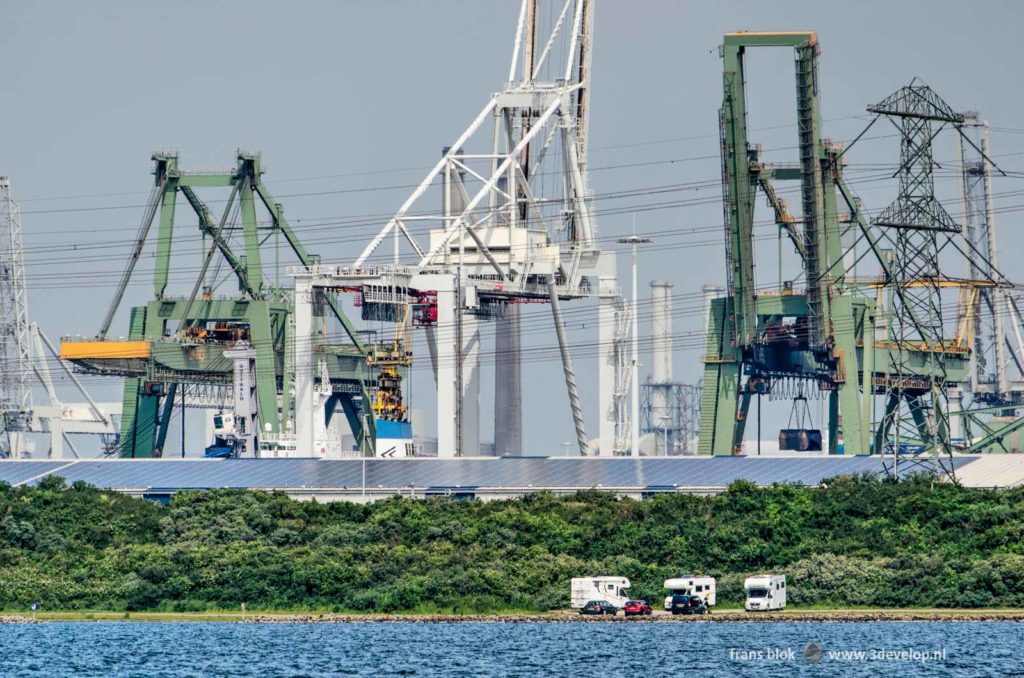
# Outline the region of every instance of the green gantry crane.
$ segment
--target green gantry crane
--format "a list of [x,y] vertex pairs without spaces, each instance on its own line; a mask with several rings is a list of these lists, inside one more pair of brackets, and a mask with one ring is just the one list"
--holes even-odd
[[[910,449],[933,456],[950,449],[947,428],[937,424],[925,401],[938,390],[963,379],[970,360],[969,327],[954,339],[944,339],[894,342],[889,331],[892,305],[909,308],[908,290],[925,283],[894,275],[894,259],[843,177],[843,147],[822,138],[819,99],[818,41],[815,32],[727,33],[722,47],[724,96],[720,116],[723,196],[725,213],[728,295],[710,303],[701,410],[699,454],[739,455],[752,397],[770,393],[778,383],[798,383],[822,391],[828,402],[828,450],[836,453],[841,435],[846,454],[862,455]],[[758,46],[794,49],[799,162],[785,165],[767,165],[748,137],[744,71],[745,51]],[[776,224],[792,243],[802,265],[789,284],[765,290],[755,282],[754,205],[759,188],[772,207]],[[893,411],[903,402],[916,434],[915,439],[891,440],[891,420],[886,429],[872,432],[872,400],[877,394],[897,399]],[[857,248],[877,261],[882,276],[872,281],[855,280],[852,273]],[[793,216],[773,186],[780,181],[800,182],[802,214]],[[803,279],[802,291],[792,284]]]
[[[263,250],[269,240],[282,238],[298,263],[308,267],[319,259],[307,252],[286,220],[280,203],[275,202],[263,182],[260,154],[239,151],[235,169],[221,172],[191,172],[180,170],[175,152],[158,152],[153,155],[155,181],[130,258],[96,337],[62,341],[62,357],[75,363],[80,372],[125,377],[119,457],[161,457],[166,444],[172,412],[190,405],[185,398],[185,386],[229,386],[232,382],[233,360],[223,353],[241,343],[254,349],[259,435],[284,433],[293,419],[293,355],[290,319],[293,312],[293,293],[265,275]],[[362,403],[370,402],[367,390],[376,379],[366,365],[367,348],[332,294],[323,299],[348,336],[348,344],[324,354],[333,392],[332,408],[340,403],[359,446],[372,449],[372,430],[363,431]],[[176,207],[180,193],[197,218],[199,230],[208,248],[189,296],[173,297],[167,294],[176,229]],[[107,335],[158,214],[152,302],[131,308],[128,340],[110,340]],[[196,191],[205,188],[231,189],[219,221],[215,219]],[[210,268],[214,260],[218,269],[226,264],[237,283],[237,291],[216,298]],[[231,242],[241,230],[242,253],[235,252]],[[267,220],[257,220],[257,205],[265,209]],[[231,216],[237,210],[238,224]]]

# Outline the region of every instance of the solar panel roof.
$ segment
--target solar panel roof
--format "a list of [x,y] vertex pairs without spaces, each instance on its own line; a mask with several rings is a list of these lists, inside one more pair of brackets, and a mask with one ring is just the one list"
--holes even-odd
[[[628,488],[717,487],[742,478],[760,485],[783,483],[817,485],[831,476],[880,472],[881,464],[879,457],[813,457],[548,458],[376,459],[249,459],[205,460],[201,459],[25,461],[0,461],[0,479],[14,485],[37,482],[46,475],[59,475],[69,483],[80,480],[102,488],[126,490],[165,490],[217,488],[277,488],[291,490],[306,488],[358,488],[364,486],[371,488]],[[973,461],[972,456],[955,459],[957,467]]]

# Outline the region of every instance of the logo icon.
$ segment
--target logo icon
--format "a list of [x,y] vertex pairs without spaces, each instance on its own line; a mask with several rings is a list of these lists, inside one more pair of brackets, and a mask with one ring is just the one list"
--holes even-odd
[[822,658],[824,653],[821,645],[816,642],[811,642],[803,649],[803,658],[809,663],[818,663]]

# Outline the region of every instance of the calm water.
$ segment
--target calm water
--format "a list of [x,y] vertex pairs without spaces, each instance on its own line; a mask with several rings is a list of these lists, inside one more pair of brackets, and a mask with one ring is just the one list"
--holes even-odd
[[[618,676],[720,675],[765,676],[815,675],[848,676],[898,675],[904,678],[950,675],[987,676],[1024,675],[1024,623],[886,623],[694,623],[676,624],[572,623],[442,624],[404,623],[382,624],[79,623],[16,624],[0,626],[0,676],[336,676]],[[810,642],[818,642],[824,654],[818,663],[808,662],[803,653]],[[828,655],[841,651],[864,652],[864,657]],[[878,657],[881,650],[907,653],[902,656]]]

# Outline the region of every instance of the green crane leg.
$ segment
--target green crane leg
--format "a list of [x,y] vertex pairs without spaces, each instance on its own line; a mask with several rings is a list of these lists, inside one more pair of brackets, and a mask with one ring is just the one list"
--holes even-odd
[[339,394],[333,394],[328,397],[324,403],[324,416],[325,426],[329,427],[336,409],[341,399]]
[[705,367],[700,418],[700,434],[698,442],[698,453],[719,456],[731,456],[736,435],[740,365],[735,363],[715,364],[708,363]]
[[863,454],[880,453],[880,448],[869,449],[871,419],[873,413],[871,407],[874,400],[872,396],[874,387],[875,351],[874,347],[875,319],[873,315],[869,316],[866,310],[863,326],[861,330],[863,363],[862,378],[862,407],[860,416],[861,436],[865,449],[861,452],[850,452],[854,454]]
[[154,290],[156,299],[163,299],[168,281],[172,246],[174,218],[178,185],[177,178],[169,177],[165,185],[162,200],[157,243],[156,260],[154,270]]
[[740,395],[734,423],[732,445],[730,454],[737,455],[742,452],[742,443],[745,431],[745,426],[747,421],[752,394],[748,391],[745,391]]
[[829,447],[830,453],[835,454],[837,449],[837,441],[839,412],[842,412],[842,425],[844,445],[844,453],[848,455],[864,455],[869,453],[868,444],[868,427],[863,419],[859,379],[860,370],[855,332],[857,325],[854,310],[849,296],[844,295],[836,297],[832,300],[832,310],[835,329],[834,334],[836,347],[841,355],[842,380],[837,393],[833,392],[830,396],[830,414]]
[[698,454],[725,456],[732,455],[736,433],[739,389],[741,366],[735,359],[735,351],[732,340],[732,324],[729,318],[733,300],[729,298],[712,299],[708,322],[704,377],[700,417],[700,434],[698,442]]
[[756,192],[756,186],[750,182],[750,154],[747,141],[747,125],[743,63],[744,46],[728,39],[723,46],[723,102],[720,119],[725,191],[727,199],[728,229],[727,266],[732,267],[732,285],[729,291],[736,311],[733,321],[736,334],[745,346],[753,340],[756,322],[754,262],[752,248]]
[[246,262],[245,267],[247,281],[258,294],[263,290],[263,279],[258,226],[255,210],[254,195],[252,185],[247,177],[241,178],[240,197],[241,213],[244,237]]
[[289,426],[294,433],[295,409],[295,390],[294,380],[289,376],[295,374],[294,366],[295,360],[294,332],[292,323],[285,321],[284,326],[285,341],[284,346],[284,368],[281,392],[281,418],[282,426]]
[[250,312],[249,317],[251,341],[256,353],[257,402],[261,432],[277,433],[281,431],[278,402],[275,363],[275,339],[271,331],[269,312],[265,302],[261,303],[250,303],[249,308]]
[[[365,456],[373,456],[373,447],[375,443],[375,428],[371,416],[368,421],[369,431],[365,428],[360,418],[360,411],[355,403],[354,396],[350,394],[340,394],[340,400],[344,413],[355,438],[359,450]],[[363,389],[364,402],[368,402],[367,392]]]
[[[159,397],[143,395],[143,379],[139,378],[125,378],[122,406],[121,431],[118,455],[122,457],[154,457],[156,421]],[[146,307],[136,307],[131,309],[129,337],[133,340],[143,339],[146,316]]]
[[881,421],[875,432],[875,439],[874,450],[877,455],[883,453],[885,444],[895,415],[899,407],[899,403],[900,399],[898,394],[892,393],[887,400]]
[[933,442],[931,433],[924,407],[919,396],[906,396],[906,398],[912,418],[917,429],[919,438],[922,444],[929,445]]
[[[854,369],[852,378],[848,375],[846,383],[841,384],[837,394],[838,408],[836,420],[842,412],[842,422],[844,454],[849,455],[866,455],[870,453],[869,444],[869,429],[862,417],[861,398],[859,390],[858,377]],[[848,373],[852,369],[847,367]],[[852,359],[856,361],[855,354]]]
[[163,405],[160,409],[160,413],[158,434],[154,452],[156,456],[163,456],[163,452],[165,447],[168,433],[170,419],[172,414],[178,387],[177,383],[171,383],[167,393],[163,399]]
[[932,394],[932,408],[935,424],[936,435],[930,442],[934,445],[935,451],[944,454],[950,454],[952,446],[950,442],[949,429],[948,413],[943,406],[942,389],[935,383],[933,383]]
[[155,451],[156,446],[155,435],[157,426],[159,397],[142,394],[143,380],[139,378],[127,378],[125,382],[125,386],[119,456],[129,458],[148,458],[156,456]]
[[[828,447],[829,453],[834,455],[839,453],[838,449],[839,411],[839,392],[834,390],[829,392],[828,397]],[[844,439],[844,453],[845,451],[845,437]]]

